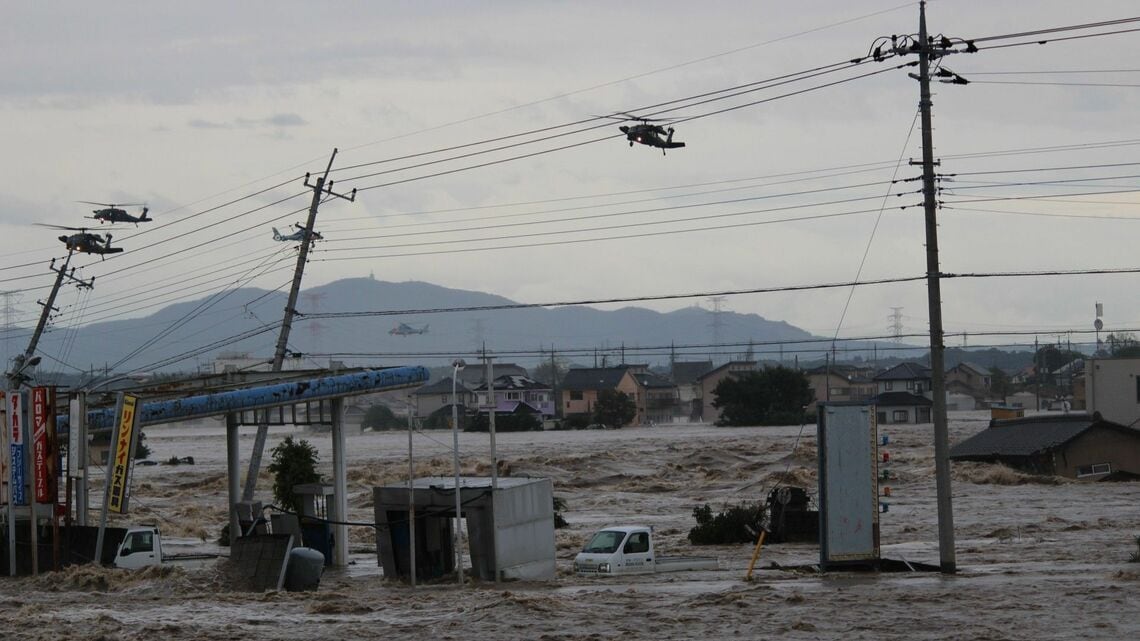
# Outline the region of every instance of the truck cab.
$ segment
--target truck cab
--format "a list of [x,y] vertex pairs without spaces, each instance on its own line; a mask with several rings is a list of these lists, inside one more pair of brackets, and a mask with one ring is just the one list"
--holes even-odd
[[573,567],[575,573],[585,575],[643,574],[689,570],[701,570],[718,569],[719,561],[716,557],[660,556],[656,554],[652,528],[644,526],[614,526],[604,528],[595,533],[574,560]]
[[621,574],[653,571],[653,544],[650,528],[638,526],[615,526],[602,529],[595,533],[574,560],[574,572],[581,574]]
[[162,563],[161,538],[157,527],[132,527],[126,533],[116,553],[114,564],[115,568],[130,569],[137,569]]

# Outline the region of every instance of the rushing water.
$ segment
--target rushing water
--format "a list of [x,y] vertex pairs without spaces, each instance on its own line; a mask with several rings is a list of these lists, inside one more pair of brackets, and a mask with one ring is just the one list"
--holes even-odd
[[[954,511],[958,573],[852,574],[772,569],[817,562],[819,548],[805,543],[765,546],[752,582],[743,581],[752,545],[693,548],[686,541],[693,507],[761,500],[778,477],[813,485],[815,477],[814,427],[734,428],[693,425],[600,431],[499,434],[498,453],[513,475],[551,476],[557,496],[566,499],[569,527],[557,533],[559,576],[549,583],[442,583],[412,588],[386,581],[376,564],[372,530],[354,527],[350,535],[353,565],[326,573],[318,593],[232,593],[215,568],[155,567],[136,573],[88,567],[23,579],[0,579],[0,639],[359,639],[757,639],[1007,639],[1140,638],[1140,563],[1128,563],[1140,531],[1140,483],[1081,483],[1023,475],[995,465],[954,465]],[[138,467],[130,521],[156,521],[179,551],[216,549],[212,543],[225,519],[225,446],[220,424],[147,431],[155,460],[193,455],[196,465]],[[881,515],[884,557],[938,564],[931,426],[886,426],[894,475],[890,512]],[[569,562],[593,530],[614,521],[653,524],[663,553],[719,555],[722,570],[609,579],[575,577]],[[349,504],[352,521],[371,521],[371,487],[407,479],[407,434],[383,433],[349,437]],[[430,433],[414,438],[417,474],[451,474],[450,434]],[[486,435],[463,434],[461,448],[465,473],[487,473],[490,457]],[[952,442],[984,428],[984,414],[951,414]],[[327,435],[301,435],[317,445],[327,474],[332,452]],[[244,456],[253,438],[242,438]],[[266,475],[259,486],[268,495]]]

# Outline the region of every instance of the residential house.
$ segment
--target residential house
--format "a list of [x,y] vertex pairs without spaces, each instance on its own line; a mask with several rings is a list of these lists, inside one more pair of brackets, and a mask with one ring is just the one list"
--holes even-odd
[[679,394],[677,386],[670,380],[646,370],[635,369],[630,372],[638,387],[636,394],[634,398],[637,408],[637,415],[634,424],[653,424],[671,423],[679,410]]
[[[458,381],[472,388],[485,384],[486,379],[486,362],[478,362],[469,364],[464,368],[458,371]],[[492,374],[496,379],[501,376],[530,376],[525,368],[513,363],[493,363]]]
[[978,365],[963,361],[947,370],[945,374],[945,386],[948,394],[965,396],[973,399],[973,404],[960,402],[955,403],[956,409],[972,410],[987,407],[991,396],[992,376],[988,370]]
[[1089,412],[1097,412],[1107,420],[1130,426],[1140,425],[1140,358],[1095,358],[1089,360],[1084,373],[1084,399]]
[[671,365],[671,378],[677,389],[677,400],[679,416],[684,420],[695,421],[700,420],[702,404],[699,377],[713,369],[713,363],[710,359],[706,361],[674,361]]
[[820,366],[804,372],[808,380],[817,404],[827,401],[858,401],[867,400],[875,395],[876,387],[874,382],[861,375],[860,371],[844,366]]
[[951,447],[950,460],[967,461],[999,462],[1029,473],[1093,480],[1108,478],[1140,478],[1140,430],[1103,419],[1099,414],[1064,414],[1038,415],[1030,417],[991,421],[991,427]]
[[559,389],[559,404],[564,418],[576,414],[591,415],[596,404],[599,392],[606,390],[624,391],[630,398],[636,398],[638,391],[638,385],[630,368],[624,367],[609,367],[605,368],[571,368],[565,375]]
[[[521,375],[509,375],[495,376],[493,387],[494,395],[494,406],[496,414],[528,412],[541,419],[553,417],[555,410],[555,402],[551,386]],[[473,389],[477,396],[480,411],[484,411],[489,404],[487,386],[484,382]]]
[[716,398],[714,392],[718,384],[727,378],[740,376],[757,370],[757,361],[748,361],[731,361],[707,372],[698,378],[698,383],[700,391],[701,409],[701,414],[697,419],[703,422],[716,422],[720,417],[721,411],[712,405]]
[[636,415],[630,424],[637,425],[672,421],[677,409],[678,390],[671,381],[651,372],[647,364],[625,364],[614,367],[600,368],[576,368],[568,371],[561,385],[559,402],[564,416],[575,414],[591,414],[600,392],[608,389],[625,393],[635,403]]
[[880,424],[917,423],[931,423],[932,406],[931,379],[930,369],[920,364],[904,362],[881,373],[874,378],[878,393],[871,401],[876,405],[877,419]]
[[[416,389],[412,394],[415,405],[415,417],[420,418],[426,418],[443,407],[449,407],[452,403],[452,377],[445,377]],[[460,381],[456,385],[455,391],[458,405],[462,407],[474,407],[477,401],[475,392],[469,387]]]

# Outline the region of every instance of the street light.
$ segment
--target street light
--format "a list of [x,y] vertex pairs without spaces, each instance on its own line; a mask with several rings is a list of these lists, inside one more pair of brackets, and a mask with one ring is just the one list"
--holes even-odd
[[461,515],[460,471],[458,425],[457,393],[456,392],[458,372],[465,368],[465,361],[457,358],[453,363],[452,392],[452,415],[453,449],[454,482],[455,502],[455,529],[453,535],[453,546],[455,550],[456,562],[456,577],[459,585],[463,585],[462,566],[462,552],[460,543]]

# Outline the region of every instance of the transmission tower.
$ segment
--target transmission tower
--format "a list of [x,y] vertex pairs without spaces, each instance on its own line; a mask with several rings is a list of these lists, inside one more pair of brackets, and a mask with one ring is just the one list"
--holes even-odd
[[724,311],[723,304],[728,298],[724,296],[714,296],[707,299],[711,306],[710,312],[712,316],[709,322],[709,326],[712,332],[712,339],[713,349],[710,353],[710,359],[716,364],[720,364],[721,360],[721,355],[719,352],[719,348],[722,342],[722,335],[724,327],[724,320],[723,315]]
[[[308,347],[308,351],[318,354],[322,353],[322,349],[321,340],[323,331],[326,326],[318,321],[311,321],[307,323],[306,328],[309,334],[310,343]],[[306,292],[301,295],[305,302],[306,308],[315,314],[321,312],[322,301],[327,297],[326,292]]]
[[903,319],[902,311],[904,307],[891,307],[892,313],[888,316],[889,324],[888,329],[891,333],[895,342],[897,343],[901,342],[903,330],[902,317]]

